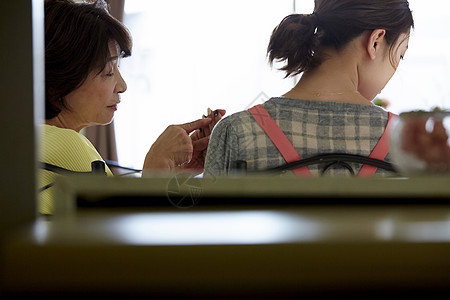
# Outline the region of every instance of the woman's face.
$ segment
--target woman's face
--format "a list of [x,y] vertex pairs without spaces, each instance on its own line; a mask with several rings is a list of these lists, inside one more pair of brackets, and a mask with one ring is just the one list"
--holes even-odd
[[375,98],[387,84],[394,74],[399,65],[400,61],[405,55],[408,45],[410,35],[405,33],[400,35],[398,39],[394,44],[391,51],[390,45],[388,45],[384,39],[384,54],[377,57],[366,73],[367,74],[360,83],[359,92],[366,98],[370,100]]
[[127,86],[120,73],[118,68],[119,52],[114,42],[110,42],[109,46],[110,54],[110,58],[104,69],[99,73],[95,70],[91,71],[84,83],[78,88],[70,93],[65,98],[70,110],[63,112],[66,116],[70,115],[72,120],[71,123],[79,125],[78,131],[85,127],[95,125],[102,125],[109,124],[113,119],[114,113],[117,109],[117,104],[120,103],[120,93],[126,92]]

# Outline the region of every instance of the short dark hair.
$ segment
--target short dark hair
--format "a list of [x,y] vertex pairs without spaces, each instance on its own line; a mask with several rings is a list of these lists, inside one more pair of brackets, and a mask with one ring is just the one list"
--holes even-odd
[[45,115],[46,119],[54,118],[60,113],[62,108],[67,106],[64,97],[83,84],[90,72],[97,70],[101,72],[110,57],[109,42],[117,42],[122,57],[130,56],[132,45],[131,35],[123,24],[109,14],[105,0],[92,1],[87,3],[68,0],[45,0],[45,80],[46,102]]
[[367,30],[386,29],[386,40],[391,49],[401,34],[409,32],[414,26],[412,14],[407,0],[316,0],[314,13],[309,15],[299,14],[293,14],[288,16],[273,30],[267,51],[270,64],[274,61],[286,61],[286,65],[280,69],[286,72],[286,77],[299,74],[320,64],[324,58],[321,54],[321,48],[332,47],[338,51],[355,38]]

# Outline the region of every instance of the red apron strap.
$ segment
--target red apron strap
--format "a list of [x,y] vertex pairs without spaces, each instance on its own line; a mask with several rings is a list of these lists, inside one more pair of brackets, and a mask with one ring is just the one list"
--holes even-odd
[[[392,127],[394,115],[390,111],[388,121],[385,130],[377,144],[369,156],[371,158],[380,160],[384,160],[388,153],[390,148],[390,131]],[[359,173],[358,172],[358,177],[369,177],[374,175],[377,169],[378,168],[373,166],[367,165],[363,165]]]
[[[249,109],[249,111],[257,122],[262,128],[275,145],[280,152],[287,163],[295,162],[301,159],[293,146],[271,116],[267,112],[262,105],[257,105]],[[293,170],[297,176],[312,176],[312,175],[307,167],[303,167]]]

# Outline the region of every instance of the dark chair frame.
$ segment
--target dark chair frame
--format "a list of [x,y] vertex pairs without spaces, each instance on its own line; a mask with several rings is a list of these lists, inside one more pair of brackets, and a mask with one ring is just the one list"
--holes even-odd
[[[52,172],[62,175],[85,174],[89,174],[102,175],[106,176],[105,166],[105,162],[101,161],[102,160],[98,160],[91,163],[92,171],[87,172],[83,172],[75,171],[67,169],[48,163],[42,162],[38,162],[38,168]],[[41,192],[53,186],[54,184],[55,183],[50,183],[39,189],[38,191]]]
[[321,175],[324,175],[327,170],[334,166],[339,166],[343,167],[349,171],[351,175],[356,176],[355,170],[351,167],[349,163],[356,163],[373,166],[379,168],[389,171],[395,174],[398,172],[391,163],[386,161],[371,158],[359,155],[342,153],[327,153],[321,154],[312,157],[289,163],[277,167],[255,172],[254,171],[248,172],[247,171],[246,161],[234,161],[231,168],[235,174],[239,173],[241,174],[245,173],[247,174],[256,173],[277,174],[303,167],[315,164],[329,163],[321,170]]

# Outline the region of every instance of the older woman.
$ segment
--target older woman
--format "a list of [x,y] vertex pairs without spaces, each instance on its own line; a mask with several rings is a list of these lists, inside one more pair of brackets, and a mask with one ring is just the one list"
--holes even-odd
[[[56,170],[82,172],[91,172],[93,161],[102,161],[102,158],[87,138],[80,134],[80,130],[89,126],[110,123],[120,102],[120,95],[126,91],[127,86],[118,69],[120,59],[131,55],[131,36],[125,27],[108,13],[106,4],[103,0],[87,3],[81,3],[70,0],[47,0],[45,4],[45,46],[46,90],[46,120],[42,128],[40,160],[52,168],[40,171],[39,211],[44,214],[51,214],[53,210],[52,186]],[[170,171],[180,168],[199,172],[203,169],[204,155],[212,128],[226,111],[217,109],[207,117],[190,123],[169,126],[151,147],[144,160],[143,173],[149,170]],[[105,173],[113,175],[106,165]]]

